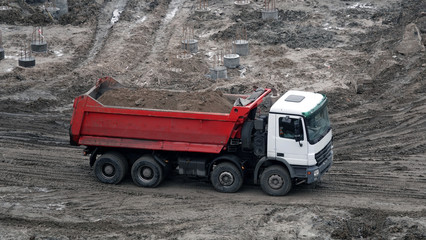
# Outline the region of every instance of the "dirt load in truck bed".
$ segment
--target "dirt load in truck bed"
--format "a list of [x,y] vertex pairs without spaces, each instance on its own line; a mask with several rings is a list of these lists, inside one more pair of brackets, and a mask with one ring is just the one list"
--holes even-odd
[[154,90],[141,88],[137,89],[119,88],[121,89],[113,89],[106,92],[96,100],[105,105],[112,106],[131,107],[155,109],[174,110],[187,111],[206,112],[229,113],[233,106],[231,102],[224,97],[220,91],[202,92],[179,92],[160,90]]

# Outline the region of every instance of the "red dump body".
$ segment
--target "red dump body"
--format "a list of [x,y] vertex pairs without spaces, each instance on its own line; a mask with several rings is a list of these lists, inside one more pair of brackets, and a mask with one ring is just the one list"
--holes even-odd
[[245,106],[233,106],[229,114],[219,113],[196,112],[134,108],[109,106],[105,106],[96,100],[103,93],[101,90],[118,83],[109,77],[108,81],[98,84],[85,94],[75,98],[73,108],[70,131],[71,142],[77,145],[144,149],[212,153],[220,153],[226,146],[229,139],[240,136],[242,126],[250,111],[261,103],[263,98],[272,90],[267,89],[254,101]]

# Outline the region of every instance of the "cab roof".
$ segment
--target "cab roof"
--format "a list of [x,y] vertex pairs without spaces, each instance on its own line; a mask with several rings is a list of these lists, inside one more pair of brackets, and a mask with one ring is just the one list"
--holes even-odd
[[271,113],[281,113],[299,115],[306,115],[325,101],[326,97],[323,95],[318,93],[306,92],[302,91],[290,90],[278,99],[272,106],[270,110]]

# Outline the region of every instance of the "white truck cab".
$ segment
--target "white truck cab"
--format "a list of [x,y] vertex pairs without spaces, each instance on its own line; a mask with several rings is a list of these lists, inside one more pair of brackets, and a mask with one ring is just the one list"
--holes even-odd
[[[324,95],[317,93],[299,91],[291,90],[286,93],[275,102],[270,109],[268,118],[267,133],[267,161],[273,161],[285,164],[292,182],[296,184],[303,183],[309,184],[319,181],[322,175],[330,169],[333,160],[332,139],[332,132],[327,110],[327,99]],[[267,176],[261,176],[260,182],[264,181],[269,189],[270,194],[275,195],[273,191],[274,187],[281,187],[285,179],[279,174],[270,174]],[[277,192],[277,195],[282,195],[282,193]]]

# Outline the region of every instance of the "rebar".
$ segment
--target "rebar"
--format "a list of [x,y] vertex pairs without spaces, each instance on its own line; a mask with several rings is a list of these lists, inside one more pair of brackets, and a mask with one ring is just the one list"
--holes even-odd
[[178,64],[177,59],[179,58],[179,54],[175,52],[173,52],[169,54],[168,59],[168,64],[169,68],[168,69],[173,72],[180,73],[178,72],[182,72],[182,69],[178,67]]
[[272,11],[276,9],[276,1],[274,0],[265,0],[264,3],[266,12],[267,11]]
[[197,9],[203,10],[207,10],[208,8],[208,0],[199,0],[199,8]]
[[214,52],[213,59],[213,67],[210,68],[210,77],[215,80],[220,79],[227,79],[227,68],[223,66],[224,64],[224,54],[223,50],[218,50]]
[[0,48],[4,47],[2,45],[2,32],[0,29]]
[[184,26],[182,30],[183,40],[183,53],[184,55],[189,54],[190,50],[189,47],[189,43],[190,39],[193,39],[194,32],[194,29],[189,26]]
[[223,50],[219,50],[215,52],[214,51],[213,62],[213,67],[215,68],[221,66],[223,66],[224,51]]
[[184,41],[193,40],[194,38],[194,27],[190,25],[191,26],[184,26],[183,29],[183,39]]
[[22,44],[20,48],[20,53],[21,59],[26,60],[30,59],[31,57],[32,59],[32,54],[31,47],[26,44]]
[[182,29],[182,40],[181,42],[182,46],[181,48],[185,51],[183,52],[196,53],[198,52],[198,41],[194,39],[195,34],[194,33],[194,29],[193,25],[190,25],[186,24]]
[[39,43],[37,44],[45,43],[44,35],[44,31],[42,26],[38,27],[33,27],[33,31],[31,36],[33,44],[34,43]]
[[233,47],[232,40],[228,40],[230,41],[225,41],[225,46],[224,50],[225,48],[224,52],[225,56],[227,54],[229,54],[233,53],[234,48]]
[[237,27],[236,31],[236,35],[235,40],[247,40],[247,33],[245,25],[240,26],[242,27]]
[[249,49],[248,42],[247,31],[245,25],[241,25],[241,26],[236,28],[235,37],[233,40],[233,53],[235,53],[241,56],[245,56],[249,55]]

